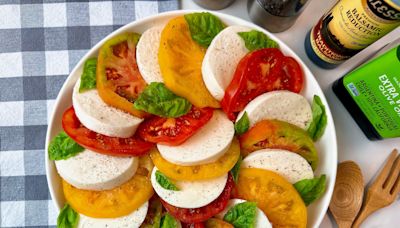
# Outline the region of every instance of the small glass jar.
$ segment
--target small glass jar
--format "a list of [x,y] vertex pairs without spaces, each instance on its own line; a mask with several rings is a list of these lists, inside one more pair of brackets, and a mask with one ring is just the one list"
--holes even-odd
[[[204,8],[214,10],[219,10],[227,7],[235,1],[236,0],[193,0],[195,3]],[[183,0],[186,1],[188,0]]]
[[271,32],[281,32],[289,28],[294,24],[298,17],[304,9],[307,2],[307,0],[248,0],[247,8],[250,19],[255,23]]

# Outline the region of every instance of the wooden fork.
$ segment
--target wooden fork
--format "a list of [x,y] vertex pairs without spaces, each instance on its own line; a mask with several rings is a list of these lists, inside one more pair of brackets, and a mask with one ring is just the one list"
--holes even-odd
[[356,219],[352,227],[358,228],[361,224],[369,215],[378,210],[389,205],[394,202],[398,195],[400,191],[400,156],[397,151],[397,149],[394,149],[389,156],[385,165],[382,170],[369,188],[363,205],[361,210]]

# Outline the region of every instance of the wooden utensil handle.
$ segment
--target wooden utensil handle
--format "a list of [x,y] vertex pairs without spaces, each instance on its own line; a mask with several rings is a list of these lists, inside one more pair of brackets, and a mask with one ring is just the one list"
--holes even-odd
[[368,205],[363,205],[363,206],[360,212],[357,217],[352,226],[354,228],[359,228],[361,224],[368,216],[380,208],[371,207]]
[[352,221],[348,221],[336,220],[337,224],[339,228],[351,228],[352,224]]

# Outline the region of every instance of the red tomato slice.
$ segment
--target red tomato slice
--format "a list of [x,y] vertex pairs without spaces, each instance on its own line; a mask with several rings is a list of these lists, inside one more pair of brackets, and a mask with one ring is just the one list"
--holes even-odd
[[190,209],[186,208],[181,208],[173,206],[169,204],[161,199],[161,202],[167,211],[173,216],[177,219],[185,223],[197,223],[202,222],[210,218],[224,210],[227,205],[229,199],[231,195],[231,191],[234,185],[233,177],[228,173],[228,179],[224,190],[219,197],[209,204],[203,207]]
[[181,144],[189,138],[195,133],[210,120],[213,114],[213,109],[209,108],[197,108],[193,106],[191,110],[186,114],[180,117],[176,118],[167,118],[155,116],[147,120],[139,126],[138,133],[140,137],[146,141],[154,143],[158,143],[166,145],[176,146]]
[[283,64],[281,73],[281,77],[277,79],[276,86],[278,86],[273,89],[276,90],[288,90],[293,92],[298,93],[302,90],[303,86],[303,73],[301,67],[297,61],[293,58],[286,55],[283,59]]
[[235,120],[236,116],[236,113],[242,111],[249,102],[259,95],[274,90],[287,90],[295,92],[300,92],[303,82],[303,74],[300,67],[294,59],[290,57],[285,57],[279,49],[275,48],[266,48],[251,52],[244,57],[239,63],[237,67],[233,78],[226,90],[221,103],[222,108],[231,120]]
[[189,224],[185,223],[181,223],[182,227],[183,228],[205,228],[205,227],[204,223],[200,222],[201,223],[193,223]]
[[75,114],[73,107],[72,107],[65,111],[62,120],[62,125],[65,132],[75,141],[82,146],[86,148],[99,153],[111,155],[116,156],[140,156],[145,154],[152,148],[154,144],[144,141],[135,135],[129,138],[123,138],[111,137],[100,134],[90,130],[83,126]]

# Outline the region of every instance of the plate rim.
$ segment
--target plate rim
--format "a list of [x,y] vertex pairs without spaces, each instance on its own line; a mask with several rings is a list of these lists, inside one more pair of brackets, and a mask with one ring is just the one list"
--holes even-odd
[[333,158],[334,168],[328,178],[327,188],[325,194],[327,198],[327,202],[324,203],[314,224],[317,228],[321,223],[328,209],[332,197],[337,171],[338,152],[337,147],[337,137],[336,130],[329,104],[323,91],[320,85],[312,72],[304,62],[290,47],[276,36],[263,28],[251,22],[235,16],[220,12],[205,10],[173,10],[145,17],[128,23],[107,35],[91,48],[86,53],[71,70],[64,82],[56,98],[50,117],[47,122],[45,146],[45,167],[47,184],[53,204],[58,212],[61,208],[57,199],[51,178],[51,169],[55,167],[54,161],[50,161],[48,157],[48,146],[51,139],[50,134],[55,119],[57,115],[56,111],[60,105],[62,96],[67,92],[68,84],[76,82],[71,82],[74,74],[85,61],[96,53],[99,48],[105,43],[105,41],[127,29],[132,28],[140,24],[148,24],[163,17],[169,17],[178,16],[190,13],[207,12],[212,13],[223,20],[225,19],[236,22],[235,23],[253,28],[263,32],[273,39],[278,42],[281,47],[283,46],[285,50],[282,50],[298,61],[302,67],[305,75],[309,74],[319,87],[314,88],[322,100],[325,105],[326,112],[328,119],[328,123],[332,124],[331,132],[333,141],[331,146],[334,154],[332,154]]

